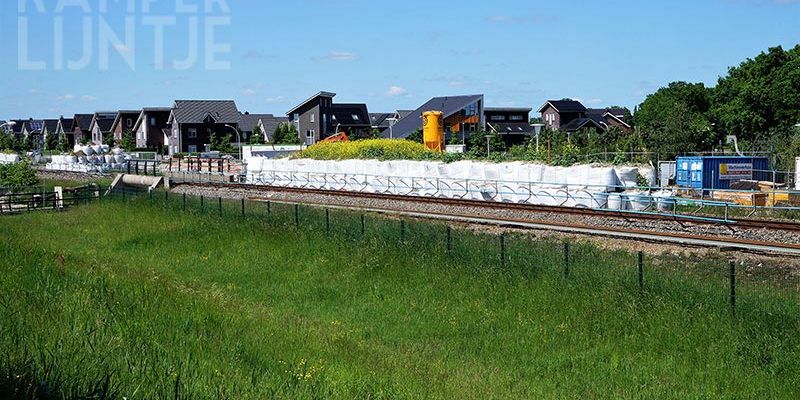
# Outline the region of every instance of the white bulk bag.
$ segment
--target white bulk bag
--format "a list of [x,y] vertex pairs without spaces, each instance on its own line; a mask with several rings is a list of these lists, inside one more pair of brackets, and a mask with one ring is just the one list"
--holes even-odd
[[633,188],[638,187],[639,168],[635,167],[617,167],[615,168],[618,180],[621,186],[625,188]]

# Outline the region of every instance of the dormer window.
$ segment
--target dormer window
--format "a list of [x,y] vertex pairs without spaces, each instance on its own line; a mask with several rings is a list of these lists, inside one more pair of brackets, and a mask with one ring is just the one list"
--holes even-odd
[[359,121],[359,116],[356,114],[351,114],[352,119],[356,121]]

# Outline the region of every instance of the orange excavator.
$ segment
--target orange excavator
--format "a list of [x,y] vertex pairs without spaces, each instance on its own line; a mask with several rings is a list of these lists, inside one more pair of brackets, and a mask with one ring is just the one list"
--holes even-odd
[[349,142],[349,138],[344,131],[337,134],[330,136],[321,141],[323,143],[344,142]]

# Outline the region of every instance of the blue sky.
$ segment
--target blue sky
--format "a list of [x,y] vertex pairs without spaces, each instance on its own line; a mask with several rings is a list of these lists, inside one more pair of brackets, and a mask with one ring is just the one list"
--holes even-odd
[[[578,97],[588,106],[624,105],[632,108],[657,88],[677,79],[712,84],[730,67],[772,46],[792,47],[800,42],[800,0],[748,0],[466,1],[297,0],[293,1],[247,0],[1,0],[0,5],[0,48],[7,50],[7,62],[1,63],[0,119],[23,117],[41,118],[109,110],[171,105],[174,99],[235,99],[242,112],[283,114],[295,104],[321,90],[337,92],[337,102],[366,102],[373,113],[416,107],[432,96],[484,93],[488,106],[539,106],[548,98]],[[157,65],[156,22],[164,24],[164,64]],[[68,66],[87,54],[87,65]],[[101,48],[108,49],[108,65],[104,66]],[[110,31],[120,40],[104,41]],[[190,39],[192,31],[197,31],[195,43]],[[189,59],[184,66],[172,62]],[[86,42],[91,52],[82,51]]]

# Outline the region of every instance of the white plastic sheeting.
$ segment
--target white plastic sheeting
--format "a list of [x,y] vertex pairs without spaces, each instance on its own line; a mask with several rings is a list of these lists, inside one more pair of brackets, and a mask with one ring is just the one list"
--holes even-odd
[[616,193],[637,188],[640,172],[638,167],[613,167],[594,165],[578,165],[570,167],[558,167],[523,162],[494,163],[471,161],[462,161],[451,163],[400,160],[396,161],[356,160],[326,161],[303,159],[275,159],[252,157],[247,162],[246,183],[257,184],[420,196],[428,196],[560,206],[642,211],[658,208],[669,209],[672,193],[665,192],[657,199],[645,192]]
[[12,154],[0,153],[0,164],[14,164],[20,161],[20,156],[17,154]]

